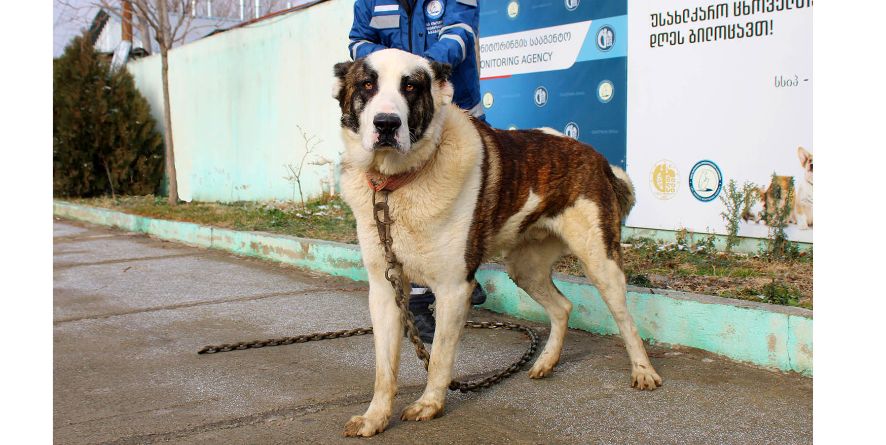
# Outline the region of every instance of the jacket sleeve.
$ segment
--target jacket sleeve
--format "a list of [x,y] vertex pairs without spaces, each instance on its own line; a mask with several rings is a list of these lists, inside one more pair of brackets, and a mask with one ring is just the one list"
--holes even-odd
[[475,46],[476,39],[477,7],[477,0],[446,0],[442,27],[439,34],[439,40],[425,51],[424,57],[435,61],[449,64],[455,67],[463,61]]
[[371,3],[364,0],[357,0],[354,5],[354,18],[352,28],[349,34],[349,43],[348,48],[351,59],[356,60],[367,56],[373,52],[381,50],[387,47],[378,43],[380,40],[376,29],[369,26],[371,21],[372,13]]

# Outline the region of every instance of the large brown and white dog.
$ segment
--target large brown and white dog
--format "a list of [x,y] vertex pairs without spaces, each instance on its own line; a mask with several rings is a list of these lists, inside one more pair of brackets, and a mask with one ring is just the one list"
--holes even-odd
[[560,357],[572,304],[552,284],[551,269],[558,258],[571,251],[583,262],[586,274],[599,290],[621,331],[632,366],[631,386],[652,390],[661,385],[661,379],[652,366],[626,306],[626,287],[620,242],[620,224],[635,202],[631,183],[624,171],[610,166],[604,157],[588,146],[567,137],[540,130],[500,131],[476,120],[452,104],[453,88],[448,81],[449,67],[391,48],[357,61],[337,64],[334,70],[337,79],[333,92],[341,107],[341,123],[345,149],[341,182],[343,196],[356,217],[359,243],[369,278],[369,300],[376,355],[375,392],[366,413],[352,418],[344,428],[347,436],[371,436],[386,429],[396,391],[403,328],[393,289],[384,276],[386,263],[373,216],[373,185],[395,190],[390,193],[393,249],[403,266],[407,284],[411,281],[427,284],[436,292],[436,328],[426,389],[420,398],[402,411],[402,420],[428,420],[442,414],[456,350],[469,307],[475,272],[485,258],[502,253],[511,278],[545,309],[551,320],[551,333],[543,351],[528,373],[531,379],[549,376]]

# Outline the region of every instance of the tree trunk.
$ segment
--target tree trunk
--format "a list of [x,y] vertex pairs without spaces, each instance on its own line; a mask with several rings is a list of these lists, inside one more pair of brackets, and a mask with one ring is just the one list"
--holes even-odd
[[169,205],[177,205],[178,201],[177,179],[174,158],[174,148],[168,76],[168,51],[171,45],[171,40],[167,9],[166,0],[157,0],[160,25],[157,38],[160,47],[162,70],[161,74],[163,90],[165,137],[165,158],[166,173],[168,181],[168,201]]
[[116,196],[115,189],[113,182],[113,179],[107,162],[108,161],[103,159],[103,163],[109,183],[111,190],[112,195],[112,199],[116,200]]
[[178,196],[176,170],[174,158],[174,148],[170,101],[168,75],[168,50],[161,46],[162,76],[164,111],[165,141],[165,158],[166,173],[168,180],[168,203],[175,206],[178,202]]

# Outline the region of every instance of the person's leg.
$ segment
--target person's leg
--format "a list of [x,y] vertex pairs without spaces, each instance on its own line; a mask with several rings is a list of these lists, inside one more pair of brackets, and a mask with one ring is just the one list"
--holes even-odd
[[434,338],[434,333],[436,325],[434,316],[429,306],[435,302],[435,296],[431,289],[413,283],[411,287],[412,290],[409,303],[409,309],[413,316],[420,338],[427,343],[432,343]]
[[[436,322],[432,311],[429,306],[435,302],[435,295],[431,289],[412,282],[409,309],[413,315],[416,327],[422,340],[427,343],[433,343]],[[481,286],[477,283],[471,296],[471,305],[479,305],[485,303],[487,296]]]

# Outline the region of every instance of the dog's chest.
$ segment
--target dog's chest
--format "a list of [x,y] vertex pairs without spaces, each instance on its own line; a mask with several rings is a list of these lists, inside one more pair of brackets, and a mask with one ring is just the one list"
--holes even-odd
[[797,188],[797,198],[800,204],[811,206],[813,205],[813,198],[812,185],[805,181],[801,182]]
[[393,240],[393,250],[409,275],[418,279],[423,276],[432,275],[445,271],[455,269],[461,271],[464,267],[465,250],[471,221],[472,210],[459,208],[437,209],[427,203],[406,202],[392,199],[390,203],[393,222],[391,233]]

